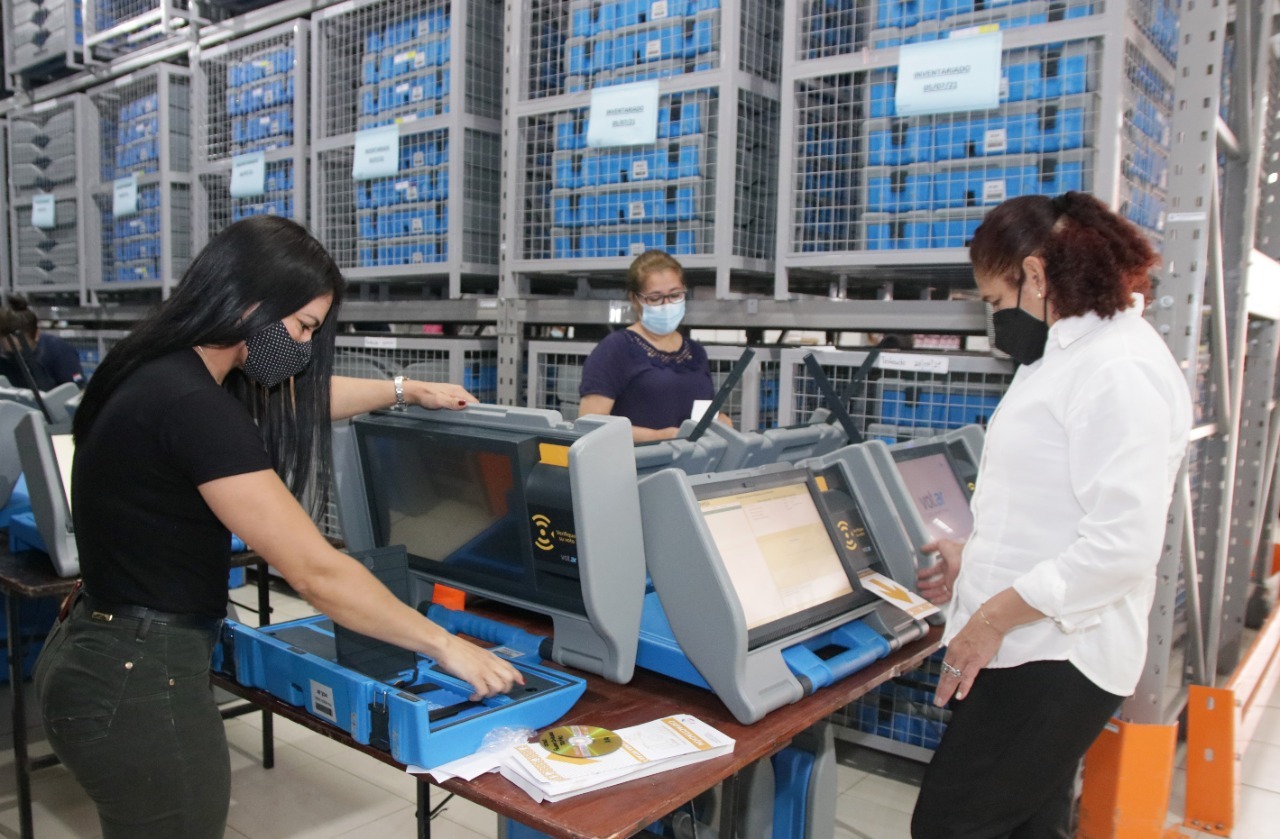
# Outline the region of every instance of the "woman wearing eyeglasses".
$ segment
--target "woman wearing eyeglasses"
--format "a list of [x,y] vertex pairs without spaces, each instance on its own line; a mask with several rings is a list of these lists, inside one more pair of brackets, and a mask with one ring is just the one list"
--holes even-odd
[[585,362],[580,390],[580,415],[597,414],[623,416],[630,420],[635,443],[675,438],[680,423],[691,416],[694,400],[709,400],[715,395],[707,354],[701,345],[677,331],[685,311],[686,290],[681,263],[663,251],[649,250],[634,259],[627,273],[627,292],[636,312],[636,323],[610,334],[594,349]]

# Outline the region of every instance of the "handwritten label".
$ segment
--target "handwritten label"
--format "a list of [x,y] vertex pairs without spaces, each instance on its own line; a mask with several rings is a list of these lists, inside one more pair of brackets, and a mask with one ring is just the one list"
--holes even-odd
[[399,146],[399,125],[391,125],[359,131],[356,135],[352,177],[356,180],[364,180],[381,177],[393,176],[398,172],[400,151]]
[[587,146],[594,148],[653,144],[657,139],[657,126],[659,87],[657,80],[653,80],[632,84],[592,89],[587,134]]
[[943,375],[949,373],[949,357],[942,355],[906,354],[902,353],[882,353],[877,360],[876,366],[881,369]]
[[113,183],[113,217],[121,217],[138,213],[138,180],[136,172],[118,179]]
[[33,196],[32,209],[32,226],[41,229],[54,229],[56,225],[56,204],[53,194],[40,193]]
[[962,38],[951,37],[944,40],[901,45],[899,56],[898,80],[895,93],[895,106],[898,114],[905,116],[991,109],[998,107],[1000,94],[1002,33],[998,32]]
[[396,337],[369,336],[364,337],[364,347],[370,349],[397,349],[398,346]]
[[235,198],[247,198],[264,194],[266,181],[265,172],[265,155],[262,151],[247,154],[232,157],[232,172],[229,190],[231,196]]

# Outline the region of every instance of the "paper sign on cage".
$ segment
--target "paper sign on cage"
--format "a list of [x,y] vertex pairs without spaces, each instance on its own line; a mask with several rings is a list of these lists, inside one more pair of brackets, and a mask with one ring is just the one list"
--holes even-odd
[[593,148],[653,144],[657,139],[659,87],[657,80],[592,89],[587,132],[587,146]]
[[229,188],[230,195],[235,198],[245,198],[263,195],[265,191],[265,155],[262,151],[234,156],[232,160],[232,173]]
[[54,229],[56,225],[56,204],[53,194],[39,193],[33,197],[32,206],[32,226],[41,229]]
[[119,217],[131,215],[138,212],[138,178],[135,172],[114,181],[113,186],[113,217]]
[[359,131],[356,135],[352,177],[356,180],[364,180],[395,175],[399,169],[400,145],[399,141],[400,133],[399,125],[386,126]]
[[1002,32],[991,33],[915,44],[903,45],[900,49],[895,104],[898,115],[905,116],[993,109],[999,106],[1001,72]]

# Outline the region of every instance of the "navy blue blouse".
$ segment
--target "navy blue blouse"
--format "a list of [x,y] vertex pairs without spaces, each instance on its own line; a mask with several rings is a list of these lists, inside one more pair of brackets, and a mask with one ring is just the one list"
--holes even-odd
[[584,364],[580,396],[600,395],[614,400],[612,415],[628,417],[633,426],[658,429],[678,426],[691,415],[694,399],[711,399],[715,393],[706,351],[699,343],[687,338],[676,352],[662,352],[631,329],[619,329],[603,339],[591,353]]

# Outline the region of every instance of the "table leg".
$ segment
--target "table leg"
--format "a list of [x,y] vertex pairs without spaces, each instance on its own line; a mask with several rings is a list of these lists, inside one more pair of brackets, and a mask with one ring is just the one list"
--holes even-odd
[[418,829],[417,833],[418,839],[430,839],[431,829],[430,784],[425,780],[419,780],[417,791],[417,815]]
[[[269,581],[269,569],[266,561],[259,561],[256,566],[258,597],[259,625],[265,626],[271,623],[271,617]],[[274,765],[274,748],[273,715],[270,711],[262,710],[262,737],[263,769],[271,769]]]
[[739,773],[735,772],[724,780],[721,784],[720,817],[719,821],[720,827],[719,836],[723,839],[736,839],[740,834],[738,805],[740,777]]
[[20,600],[14,597],[12,591],[6,591],[5,598],[8,637],[7,642],[12,710],[14,753],[14,762],[16,771],[20,827],[20,836],[24,839],[33,837],[33,823],[30,780],[31,767],[28,752],[23,675],[23,643],[19,612]]

